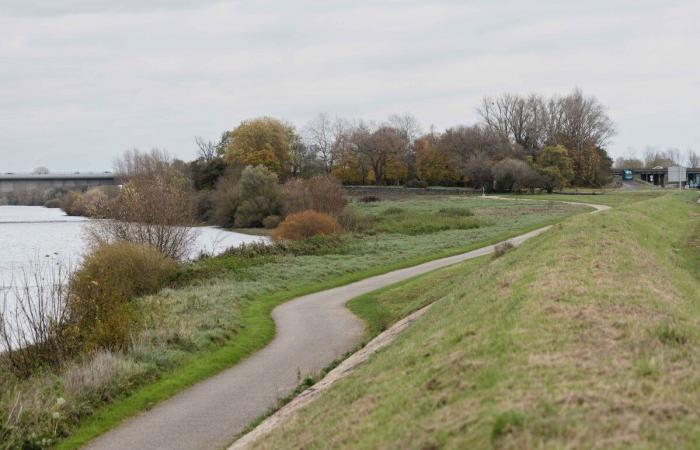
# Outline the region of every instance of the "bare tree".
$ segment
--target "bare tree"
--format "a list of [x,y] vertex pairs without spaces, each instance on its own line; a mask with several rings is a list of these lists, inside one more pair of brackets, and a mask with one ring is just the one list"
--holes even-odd
[[481,105],[477,110],[487,128],[492,132],[508,138],[531,154],[535,154],[544,144],[546,137],[546,129],[548,113],[544,99],[536,94],[532,94],[526,98],[516,95],[507,93],[495,98],[489,97],[483,99]]
[[[475,161],[496,160],[508,157],[522,157],[522,149],[519,145],[510,143],[507,137],[484,126],[475,125],[470,127],[462,126],[447,129],[437,140],[437,146],[440,151],[446,154],[463,179],[472,178],[469,174],[474,172]],[[483,178],[480,174],[478,178]]]
[[620,169],[639,169],[644,167],[644,163],[642,160],[632,157],[627,158],[623,157],[616,158],[614,163],[614,167]]
[[198,156],[200,160],[207,161],[211,161],[217,157],[217,146],[211,141],[206,141],[201,137],[195,137],[195,143],[198,148]]
[[347,120],[337,116],[332,118],[328,113],[321,113],[306,124],[303,130],[304,139],[311,153],[315,155],[319,162],[324,173],[330,174],[338,159],[343,152],[348,150],[348,146],[353,129],[353,125]]
[[321,113],[309,122],[303,129],[304,136],[310,150],[315,153],[321,162],[324,172],[328,174],[332,170],[335,154],[335,147],[334,124],[328,113]]
[[554,97],[547,99],[535,94],[525,97],[512,94],[504,94],[496,98],[488,97],[483,100],[478,112],[487,128],[494,132],[505,136],[514,143],[521,145],[526,152],[534,154],[545,145],[564,145],[568,148],[579,151],[587,147],[603,148],[615,133],[614,127],[603,105],[594,97],[586,97],[580,89],[576,89],[570,94],[561,98]]
[[416,117],[409,113],[402,114],[394,114],[389,117],[388,124],[392,127],[398,130],[406,142],[411,143],[422,134],[422,129]]
[[696,168],[700,167],[700,154],[691,149],[687,149],[687,160],[688,166],[692,168]]
[[88,237],[94,245],[119,241],[125,241],[153,246],[166,255],[176,260],[186,258],[191,255],[191,250],[197,236],[193,227],[196,223],[195,205],[189,193],[185,190],[159,176],[151,179],[135,178],[123,187],[117,198],[110,202],[101,215],[106,219],[92,221],[87,228]]
[[644,164],[646,168],[661,167],[669,167],[680,163],[679,159],[679,153],[671,150],[661,151],[654,147],[649,146],[645,149],[644,158]]
[[388,121],[388,125],[396,130],[403,140],[403,148],[401,149],[399,157],[403,162],[411,176],[415,176],[415,166],[416,162],[415,147],[415,141],[422,133],[422,129],[417,119],[409,113],[399,115],[395,114],[390,116]]
[[137,149],[126,150],[122,156],[114,160],[115,175],[122,180],[128,180],[136,178],[152,178],[159,175],[162,176],[166,174],[170,171],[173,164],[173,160],[167,152],[160,149],[155,148],[148,152],[144,152]]
[[611,137],[615,136],[615,130],[612,121],[608,116],[604,107],[594,96],[586,97],[580,89],[576,89],[574,92],[556,101],[557,110],[550,113],[550,117],[557,117],[559,123],[554,127],[557,131],[555,135],[549,136],[549,143],[556,145],[561,144],[568,148],[579,151],[589,147],[604,148]]

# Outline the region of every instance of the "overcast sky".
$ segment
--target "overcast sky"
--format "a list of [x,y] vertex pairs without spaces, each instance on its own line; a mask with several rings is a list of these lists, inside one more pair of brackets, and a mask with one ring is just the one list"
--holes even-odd
[[266,1],[244,2],[205,0],[0,0],[0,171],[27,171],[42,164],[54,170],[110,170],[113,158],[128,148],[162,148],[183,159],[194,157],[194,135],[213,140],[246,118],[269,114],[300,126],[319,112],[380,120],[393,113],[414,113],[426,130],[433,124],[437,129],[479,121],[475,109],[483,96],[509,92],[567,93],[577,86],[606,105],[619,133],[609,147],[613,156],[626,155],[631,147],[641,153],[646,145],[700,150],[700,0],[478,1]]

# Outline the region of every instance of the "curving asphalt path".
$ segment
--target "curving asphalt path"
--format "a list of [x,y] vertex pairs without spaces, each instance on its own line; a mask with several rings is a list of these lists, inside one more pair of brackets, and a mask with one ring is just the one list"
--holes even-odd
[[[276,328],[276,337],[266,347],[232,367],[192,387],[123,423],[87,444],[85,448],[112,450],[118,449],[209,450],[224,448],[251,422],[276,405],[279,398],[289,395],[306,375],[317,373],[332,362],[357,346],[363,338],[364,323],[343,306],[352,298],[433,270],[492,253],[496,245],[490,245],[476,250],[372,277],[340,287],[300,297],[277,306],[272,313]],[[548,225],[508,240],[515,246],[548,230]],[[593,208],[598,212],[610,208],[602,205],[584,204]]]

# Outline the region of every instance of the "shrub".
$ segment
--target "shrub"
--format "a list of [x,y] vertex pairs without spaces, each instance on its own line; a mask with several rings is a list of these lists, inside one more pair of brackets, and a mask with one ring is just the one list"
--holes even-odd
[[175,275],[176,263],[153,247],[125,242],[119,242],[111,245],[105,244],[98,247],[86,257],[80,269],[73,274],[70,284],[70,295],[68,301],[68,308],[71,326],[71,336],[83,351],[92,351],[103,348],[110,349],[122,349],[126,347],[128,335],[136,319],[133,298],[157,292],[161,288]]
[[120,193],[111,186],[101,186],[92,188],[84,193],[73,191],[68,192],[61,198],[59,207],[67,214],[73,216],[104,217],[104,213],[108,208],[110,199],[115,197]]
[[211,195],[211,201],[213,210],[211,214],[211,218],[214,223],[223,227],[233,227],[235,220],[235,214],[240,203],[239,178],[231,174],[227,174],[218,181],[216,189]]
[[376,202],[380,201],[380,198],[376,196],[372,195],[368,195],[360,198],[359,201],[365,203],[369,203]]
[[523,190],[533,190],[541,185],[541,177],[527,162],[520,160],[507,158],[494,165],[492,170],[497,191],[519,192]]
[[193,193],[192,199],[195,206],[196,216],[199,221],[206,223],[214,223],[214,219],[213,215],[214,209],[214,192],[209,190],[201,190]]
[[283,186],[281,192],[281,199],[282,213],[286,215],[308,209],[307,205],[311,203],[310,199],[308,199],[309,193],[303,180],[299,178],[294,178],[287,181]]
[[79,215],[90,217],[101,217],[102,212],[107,208],[107,203],[109,199],[106,193],[100,188],[92,188],[80,196],[74,206],[79,211]]
[[286,218],[274,232],[272,236],[274,240],[297,240],[309,238],[313,236],[339,233],[341,228],[336,219],[331,216],[311,210],[291,214]]
[[277,213],[279,209],[279,188],[277,184],[277,175],[266,168],[262,166],[248,166],[243,170],[239,184],[239,189],[240,203],[235,214],[235,225],[239,227],[254,226],[261,226],[263,218]]
[[277,215],[272,215],[265,217],[263,220],[263,226],[267,229],[273,229],[277,227],[280,223],[281,221],[281,217]]
[[506,241],[496,245],[494,248],[493,256],[492,258],[494,259],[502,256],[514,247],[512,243],[510,241]]
[[65,194],[61,200],[61,209],[68,215],[72,216],[81,215],[78,209],[79,200],[81,196],[80,192],[71,191]]
[[44,207],[49,208],[60,208],[62,204],[61,200],[57,198],[52,198],[54,199],[50,199],[45,202]]
[[282,189],[282,210],[285,215],[306,210],[314,210],[318,212],[329,214],[337,217],[342,211],[347,203],[340,184],[335,178],[328,176],[317,176],[308,180],[294,179],[287,182]]
[[361,233],[366,232],[372,229],[374,225],[374,219],[372,216],[363,213],[351,207],[346,207],[338,217],[339,224],[347,231],[355,233]]
[[420,180],[414,178],[410,180],[405,183],[404,187],[411,188],[426,188],[428,187],[428,183],[426,181]]

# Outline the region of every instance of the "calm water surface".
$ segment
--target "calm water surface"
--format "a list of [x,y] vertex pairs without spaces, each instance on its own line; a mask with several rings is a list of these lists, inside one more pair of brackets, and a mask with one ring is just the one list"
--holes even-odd
[[[33,261],[40,260],[56,260],[74,267],[79,263],[86,248],[84,237],[84,227],[91,219],[67,216],[61,210],[27,206],[0,206],[0,286],[8,286],[17,275]],[[198,237],[191,256],[196,256],[202,251],[215,254],[234,246],[267,239],[266,238],[227,231],[212,227],[197,227]]]

